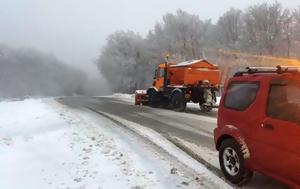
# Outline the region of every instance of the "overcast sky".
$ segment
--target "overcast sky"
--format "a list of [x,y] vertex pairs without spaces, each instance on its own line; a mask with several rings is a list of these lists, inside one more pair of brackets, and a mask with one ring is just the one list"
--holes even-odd
[[[91,63],[96,59],[108,35],[117,30],[132,30],[144,35],[152,28],[156,22],[160,21],[163,15],[168,12],[174,12],[179,8],[194,14],[198,14],[201,19],[211,19],[215,22],[219,16],[231,7],[243,9],[250,5],[261,2],[261,0],[253,0],[249,1],[243,0],[105,0],[7,0],[0,0],[0,43],[5,43],[12,46],[19,47],[33,47],[42,51],[52,53],[65,62],[80,67],[85,70],[90,70],[95,74],[96,72]],[[293,9],[300,5],[300,0],[277,0],[286,7]],[[276,2],[271,0],[265,2]]]

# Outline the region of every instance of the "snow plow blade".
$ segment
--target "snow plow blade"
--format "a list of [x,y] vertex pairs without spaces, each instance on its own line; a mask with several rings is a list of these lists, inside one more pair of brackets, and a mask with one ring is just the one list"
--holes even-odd
[[148,98],[147,91],[145,90],[136,90],[135,93],[135,105],[148,105]]

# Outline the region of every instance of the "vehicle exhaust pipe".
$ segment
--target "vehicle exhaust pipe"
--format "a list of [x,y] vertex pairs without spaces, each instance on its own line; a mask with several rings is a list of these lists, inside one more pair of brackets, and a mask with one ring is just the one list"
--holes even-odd
[[165,62],[164,73],[164,80],[163,91],[166,92],[167,90],[168,81],[167,77],[168,73],[167,75],[168,67],[168,62],[169,56],[168,54],[165,58]]

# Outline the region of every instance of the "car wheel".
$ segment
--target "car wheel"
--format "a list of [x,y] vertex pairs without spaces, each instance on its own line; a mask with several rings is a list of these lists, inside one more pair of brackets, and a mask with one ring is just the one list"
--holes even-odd
[[227,140],[223,141],[220,147],[219,154],[219,160],[222,172],[226,178],[227,179],[232,183],[241,185],[245,183],[252,177],[253,173],[253,172],[246,168],[245,165],[245,160],[243,156],[240,144],[238,144],[235,140],[231,139],[225,139]]

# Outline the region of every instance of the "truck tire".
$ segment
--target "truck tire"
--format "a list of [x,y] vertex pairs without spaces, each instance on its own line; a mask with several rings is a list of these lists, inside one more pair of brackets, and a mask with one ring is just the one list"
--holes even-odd
[[186,107],[186,103],[182,93],[180,92],[174,92],[176,93],[172,94],[171,99],[171,105],[172,109],[174,109],[176,111],[181,112],[185,111]]
[[204,104],[199,103],[200,111],[205,113],[210,112],[212,111],[212,107],[204,105]]
[[157,91],[156,91],[153,89],[149,89],[147,90],[148,100],[149,106],[155,108],[158,106],[158,95]]
[[233,139],[225,139],[221,144],[219,151],[219,161],[221,169],[224,175],[231,183],[236,184],[242,185],[252,178],[253,172],[246,168],[245,164],[245,160],[243,156],[240,144],[239,144]]

